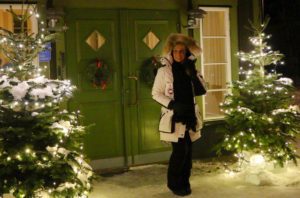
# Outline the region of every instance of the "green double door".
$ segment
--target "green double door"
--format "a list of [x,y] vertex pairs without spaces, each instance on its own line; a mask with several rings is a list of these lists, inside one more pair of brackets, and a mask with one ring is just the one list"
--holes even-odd
[[[77,91],[69,103],[70,110],[79,109],[83,116],[82,120],[84,125],[92,124],[85,139],[85,152],[92,160],[93,168],[106,168],[121,167],[167,160],[169,156],[169,147],[159,141],[158,122],[160,114],[160,106],[151,99],[151,87],[144,83],[139,72],[145,61],[155,55],[160,55],[167,36],[172,32],[177,32],[179,16],[178,11],[154,10],[113,10],[91,9],[68,9],[67,13],[66,22],[69,28],[65,35],[66,43],[66,54],[67,76],[77,87]],[[96,66],[96,59],[102,60],[108,67],[110,77],[105,89],[95,88],[90,81],[88,67]]]

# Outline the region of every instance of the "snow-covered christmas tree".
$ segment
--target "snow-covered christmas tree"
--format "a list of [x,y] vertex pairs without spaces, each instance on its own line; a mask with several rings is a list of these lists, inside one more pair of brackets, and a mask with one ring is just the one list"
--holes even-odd
[[49,79],[41,74],[41,69],[33,63],[39,52],[45,49],[46,43],[53,39],[55,35],[47,32],[43,21],[39,22],[40,31],[36,34],[29,34],[25,31],[24,24],[31,16],[35,17],[39,17],[35,7],[31,5],[23,6],[22,15],[17,15],[12,8],[8,10],[16,20],[20,20],[21,28],[21,33],[14,33],[0,27],[0,51],[8,58],[10,62],[9,66],[0,69],[0,190],[0,197],[5,194],[12,194],[16,197],[86,197],[91,188],[91,182],[93,175],[91,168],[86,162],[82,153],[83,149],[82,138],[86,129],[78,123],[78,118],[79,114],[76,112],[69,112],[60,108],[62,102],[71,97],[75,87],[67,80],[62,81]]
[[[281,60],[284,56],[277,51],[273,51],[266,41],[271,36],[265,34],[264,31],[270,19],[266,19],[258,28],[252,22],[250,28],[253,32],[253,37],[249,38],[253,46],[253,50],[249,52],[240,52],[237,54],[242,63],[246,65],[247,69],[240,67],[241,80],[233,82],[231,89],[233,91],[225,97],[224,103],[221,103],[222,110],[225,114],[226,129],[224,141],[221,145],[221,149],[223,149],[234,152],[235,156],[238,157],[240,162],[258,163],[265,160],[284,166],[286,162],[291,161],[297,162],[297,156],[294,143],[296,136],[300,131],[300,116],[297,110],[297,106],[293,106],[293,95],[294,89],[292,80],[288,78],[283,77],[275,71],[271,72],[266,72],[265,66],[283,64]],[[249,153],[254,154],[255,157],[249,159]]]

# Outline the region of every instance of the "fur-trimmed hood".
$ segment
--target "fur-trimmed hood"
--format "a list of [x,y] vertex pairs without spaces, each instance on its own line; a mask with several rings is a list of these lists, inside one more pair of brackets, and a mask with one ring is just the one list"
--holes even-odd
[[188,49],[195,57],[200,56],[201,50],[201,48],[197,45],[195,40],[194,39],[183,34],[177,33],[173,33],[168,36],[168,37],[163,51],[164,55],[170,54],[170,53],[175,46],[178,42],[185,44],[185,45]]

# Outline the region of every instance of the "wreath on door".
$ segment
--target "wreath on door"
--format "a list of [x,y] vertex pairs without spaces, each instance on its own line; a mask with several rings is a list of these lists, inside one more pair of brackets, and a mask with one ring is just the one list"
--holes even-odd
[[153,56],[148,59],[145,60],[141,66],[140,73],[140,77],[141,81],[145,83],[147,86],[152,87],[158,69],[163,66],[160,61],[161,57],[159,56]]
[[102,90],[106,89],[110,79],[110,75],[111,73],[110,69],[106,63],[102,60],[98,59],[94,59],[87,67],[87,71],[86,73],[91,84],[96,88],[101,88]]

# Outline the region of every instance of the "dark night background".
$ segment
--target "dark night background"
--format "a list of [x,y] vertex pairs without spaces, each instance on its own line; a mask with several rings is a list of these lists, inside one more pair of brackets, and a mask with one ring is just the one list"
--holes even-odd
[[265,16],[270,16],[270,21],[269,25],[266,30],[266,33],[273,35],[270,39],[268,44],[272,46],[273,50],[278,50],[285,55],[284,62],[285,60],[285,65],[281,66],[277,66],[276,71],[284,75],[293,79],[296,87],[300,90],[300,0],[264,0],[264,12]]

